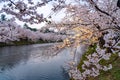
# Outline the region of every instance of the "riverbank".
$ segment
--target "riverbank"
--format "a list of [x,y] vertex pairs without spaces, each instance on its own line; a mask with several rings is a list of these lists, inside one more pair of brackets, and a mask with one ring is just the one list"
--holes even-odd
[[[26,45],[37,44],[50,43],[56,43],[52,41],[46,41],[40,40],[36,42],[25,40],[21,40],[19,41],[14,41],[7,43],[0,42],[0,47],[11,46],[15,46]],[[60,42],[60,41],[59,40],[59,42]]]
[[[101,60],[99,63],[99,64],[107,66],[107,64],[112,64],[112,69],[108,70],[109,71],[104,71],[100,70],[100,75],[96,77],[89,77],[88,75],[87,80],[119,80],[120,78],[120,58],[117,53],[113,53],[110,58],[109,60]],[[89,48],[88,49],[83,55],[80,61],[80,62],[77,67],[78,67],[78,68],[80,72],[84,72],[84,70],[82,68],[82,64],[83,64],[85,60],[87,60],[86,56],[95,52],[96,48],[96,44],[92,46],[87,47]],[[70,79],[73,80],[75,79]]]

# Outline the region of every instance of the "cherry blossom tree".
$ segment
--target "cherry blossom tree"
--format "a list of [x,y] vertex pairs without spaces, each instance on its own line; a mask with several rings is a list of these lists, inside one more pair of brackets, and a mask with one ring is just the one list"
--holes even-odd
[[51,25],[56,27],[59,29],[63,29],[67,31],[70,30],[70,33],[73,32],[73,35],[68,36],[68,38],[64,40],[64,43],[60,45],[56,46],[62,49],[65,47],[71,47],[76,48],[82,44],[87,44],[88,46],[93,45],[95,44],[96,46],[95,51],[92,53],[88,55],[86,55],[86,60],[84,60],[82,65],[81,66],[83,70],[83,72],[80,72],[76,66],[75,67],[76,63],[74,61],[70,63],[71,68],[70,73],[71,77],[72,77],[76,80],[84,80],[88,78],[89,77],[95,77],[99,75],[101,70],[106,71],[112,69],[112,64],[104,65],[98,63],[102,60],[110,60],[111,55],[116,54],[119,56],[120,52],[120,46],[117,44],[120,44],[120,22],[120,18],[119,0],[79,0],[75,0],[76,2],[77,3],[69,4],[67,5],[66,10],[66,16],[61,23],[57,23],[52,22]]
[[[28,0],[1,0],[2,5],[0,6],[2,6],[0,10],[1,15],[2,14],[7,13],[5,14],[11,15],[12,18],[7,20],[2,20],[0,23],[0,28],[1,32],[0,33],[1,33],[0,38],[0,42],[4,42],[7,43],[5,42],[15,41],[19,41],[21,39],[25,39],[36,42],[37,41],[41,39],[43,40],[50,41],[48,40],[53,41],[55,41],[64,40],[62,39],[66,37],[60,37],[62,36],[58,35],[60,38],[57,37],[57,34],[44,34],[38,31],[36,32],[30,31],[32,30],[24,29],[20,26],[23,26],[16,23],[16,19],[17,19],[26,23],[34,24],[38,24],[42,22],[47,21],[47,20],[43,15],[42,13],[38,13],[38,10],[42,7],[50,3],[51,2],[56,2],[51,10],[55,12],[60,9],[64,7],[65,7],[65,1],[63,0],[42,0],[38,1]],[[1,18],[4,18],[5,19],[3,15]]]
[[3,2],[4,5],[0,11],[0,13],[4,13],[3,12],[7,14],[9,14],[21,21],[26,22],[32,24],[36,23],[37,24],[42,22],[47,21],[46,18],[45,19],[42,13],[40,15],[40,12],[39,14],[37,10],[43,6],[44,6],[53,1],[57,2],[53,7],[51,10],[56,11],[64,7],[65,7],[65,1],[63,0],[39,0],[41,1],[37,0],[39,1],[27,0],[23,0],[25,1],[19,0],[13,0],[15,1],[11,0],[5,0],[5,3],[4,0],[3,0],[2,4]]
[[[80,29],[77,28],[75,31],[75,35],[66,41],[68,42],[70,42],[66,44],[70,46],[76,43],[79,44],[86,44],[91,45],[96,44],[97,47],[96,48],[94,52],[88,55],[86,55],[86,60],[84,60],[82,65],[81,66],[82,70],[83,68],[83,72],[80,72],[76,66],[75,68],[75,62],[71,62],[70,64],[72,69],[70,71],[70,75],[76,80],[84,80],[91,76],[94,77],[98,76],[100,74],[100,70],[106,71],[113,68],[112,67],[111,63],[106,66],[98,63],[102,60],[109,60],[112,54],[118,54],[118,56],[120,52],[120,48],[118,44],[120,44],[120,35],[119,37],[120,31],[120,14],[119,16],[120,11],[118,3],[119,3],[119,0],[74,0],[78,3],[73,4],[69,4],[67,7],[67,12],[66,19],[63,24],[65,27],[69,25],[69,29],[73,29],[77,27],[75,26],[79,27]],[[83,33],[82,34],[82,35],[79,34]],[[85,43],[82,42],[84,41]],[[95,35],[96,33],[96,37]],[[84,34],[85,33],[87,34]],[[91,36],[93,37],[90,37]]]
[[63,40],[66,36],[64,35],[60,35],[53,33],[44,33],[37,31],[35,32],[28,29],[25,29],[23,28],[15,22],[13,20],[12,18],[12,20],[1,22],[0,23],[0,42],[8,43],[14,41],[20,41],[22,39],[28,39],[26,40],[35,42],[41,40],[39,39],[46,41],[59,41]]
[[[95,44],[96,46],[95,50],[92,54],[86,55],[86,60],[84,60],[82,65],[81,66],[84,72],[80,72],[77,67],[75,62],[74,61],[70,63],[71,70],[69,72],[71,76],[72,77],[76,80],[84,80],[88,78],[86,77],[95,77],[99,75],[100,74],[100,70],[106,71],[110,69],[112,69],[112,64],[104,65],[98,63],[102,60],[109,60],[111,55],[115,54],[120,55],[120,46],[117,44],[120,44],[120,4],[119,6],[120,0],[75,0],[75,2],[71,4],[65,4],[65,0],[43,0],[35,2],[36,1],[28,0],[24,1],[18,0],[20,1],[14,0],[15,1],[9,0],[4,1],[6,2],[2,9],[1,8],[0,13],[5,13],[9,14],[13,16],[12,20],[4,21],[0,22],[0,41],[3,42],[7,42],[11,41],[18,40],[21,38],[26,38],[29,40],[36,41],[40,39],[47,40],[51,40],[51,38],[54,42],[56,40],[58,41],[62,39],[63,40],[63,44],[57,46],[56,49],[62,49],[66,47],[69,47],[76,48],[82,44],[85,44],[89,46]],[[37,24],[48,20],[44,18],[43,14],[39,14],[36,10],[43,6],[44,6],[50,2],[52,1],[57,1],[57,3],[53,6],[52,10],[55,12],[63,8],[66,8],[66,16],[61,23],[56,24],[52,23],[51,25],[55,28],[59,30],[64,30],[65,32],[71,34],[67,36],[67,39],[63,34],[62,36],[58,35],[57,36],[53,33],[46,33],[44,34],[38,31],[34,32],[31,31],[27,29],[20,28],[14,21],[16,18],[21,21],[32,24],[36,23]]]

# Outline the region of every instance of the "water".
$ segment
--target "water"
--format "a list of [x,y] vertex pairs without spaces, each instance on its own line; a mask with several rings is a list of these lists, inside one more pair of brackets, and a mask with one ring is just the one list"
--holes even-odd
[[64,67],[66,63],[67,63],[70,58],[69,50],[66,49],[61,52],[57,55],[55,56],[51,56],[43,53],[47,48],[51,46],[52,45],[44,44],[37,44],[33,45],[19,46],[4,47],[0,48],[0,80],[69,80],[69,76]]

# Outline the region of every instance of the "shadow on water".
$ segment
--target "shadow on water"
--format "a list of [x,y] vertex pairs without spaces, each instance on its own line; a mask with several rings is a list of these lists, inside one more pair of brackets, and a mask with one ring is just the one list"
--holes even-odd
[[14,46],[4,47],[0,48],[0,80],[69,80],[69,77],[66,71],[63,67],[65,64],[69,59],[70,58],[68,50],[64,50],[57,55],[53,57],[45,54],[44,56],[43,51],[47,49],[47,48],[51,46],[52,45],[44,44],[36,44],[34,45],[18,46]]

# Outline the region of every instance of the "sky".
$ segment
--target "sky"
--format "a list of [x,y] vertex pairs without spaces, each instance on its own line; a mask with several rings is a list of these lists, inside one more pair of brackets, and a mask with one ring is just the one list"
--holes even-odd
[[[63,9],[57,13],[53,14],[51,10],[52,6],[52,3],[48,4],[47,5],[42,7],[38,9],[37,8],[38,13],[43,13],[44,17],[46,18],[50,15],[48,14],[52,14],[52,19],[51,17],[52,20],[57,22],[61,21],[62,17],[63,19],[65,15],[64,11],[65,13],[65,9]],[[29,26],[30,27],[39,29],[45,25],[45,22],[43,22],[39,24],[34,24],[32,25],[27,23]],[[17,20],[15,21],[19,24],[24,25],[24,22]],[[66,3],[70,3],[74,1],[73,0],[66,0]],[[0,4],[0,8],[4,5]],[[12,17],[8,15],[7,15],[7,17]],[[38,0],[36,0],[36,1],[37,1]]]
[[[52,8],[52,5],[50,4],[45,6],[41,8],[40,7],[37,11],[39,12],[37,13],[43,13],[43,15],[46,19],[52,12],[50,9]],[[64,14],[65,9],[64,9],[60,11],[56,14],[52,14],[52,18],[50,18],[54,21],[55,20],[57,22],[61,21],[61,19],[65,16],[65,12]],[[28,23],[29,27],[40,29],[38,28],[40,28],[44,26],[45,24],[45,22],[43,22],[39,24],[31,24],[33,25],[29,24]],[[18,20],[17,21],[17,22],[23,25],[24,25],[24,23]]]

